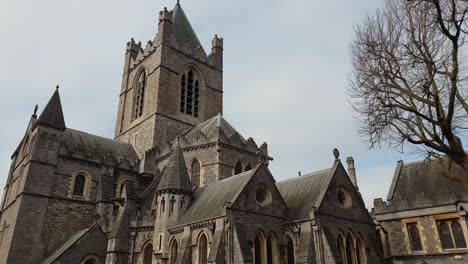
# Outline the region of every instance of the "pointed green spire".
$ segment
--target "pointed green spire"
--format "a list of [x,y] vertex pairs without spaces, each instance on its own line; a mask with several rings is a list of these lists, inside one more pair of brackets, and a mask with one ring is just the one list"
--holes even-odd
[[42,125],[49,126],[60,129],[64,129],[66,128],[62,109],[60,97],[58,88],[59,88],[58,84],[54,93],[42,112],[37,121],[37,123]]
[[191,193],[192,191],[192,184],[191,184],[182,150],[178,139],[173,149],[172,150],[171,155],[162,175],[159,183],[157,188],[157,192],[168,191],[179,191]]
[[201,51],[201,52],[206,58],[206,54],[201,43],[198,38],[189,21],[183,9],[178,1],[173,11],[173,31],[177,41],[181,45],[188,45],[192,49],[192,53],[197,55],[197,51]]

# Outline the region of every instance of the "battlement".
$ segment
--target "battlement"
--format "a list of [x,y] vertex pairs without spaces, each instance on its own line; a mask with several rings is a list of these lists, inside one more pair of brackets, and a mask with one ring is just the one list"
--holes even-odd
[[374,200],[375,215],[389,213],[400,211],[411,210],[422,208],[433,207],[441,205],[453,204],[457,203],[460,199],[452,192],[447,189],[441,189],[436,195],[432,196],[427,195],[423,192],[415,193],[413,197],[405,199],[400,196],[394,196],[393,200],[385,201],[381,198],[379,198]]
[[127,43],[126,51],[129,52],[127,51],[132,51],[137,52],[141,50],[142,49],[141,44],[141,42],[135,43],[134,38],[130,38],[132,39],[128,42]]
[[172,23],[173,21],[173,13],[172,9],[170,12],[165,6],[164,8],[159,14],[159,23],[162,23],[164,21],[168,21],[166,22]]
[[219,38],[218,35],[215,35],[212,41],[212,48],[219,48],[223,49],[223,38]]

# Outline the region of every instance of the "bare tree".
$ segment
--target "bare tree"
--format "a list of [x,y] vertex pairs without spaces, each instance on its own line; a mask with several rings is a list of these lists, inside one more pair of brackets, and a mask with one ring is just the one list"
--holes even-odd
[[371,147],[386,145],[399,148],[408,143],[426,151],[432,157],[436,158],[444,167],[444,176],[468,184],[468,156],[464,149],[461,138],[468,125],[467,72],[464,66],[463,48],[468,31],[467,24],[468,0],[386,0],[384,7],[366,18],[364,22],[355,28],[355,36],[351,45],[353,71],[350,77],[349,93],[352,98],[354,110],[360,122],[359,133],[369,141]]

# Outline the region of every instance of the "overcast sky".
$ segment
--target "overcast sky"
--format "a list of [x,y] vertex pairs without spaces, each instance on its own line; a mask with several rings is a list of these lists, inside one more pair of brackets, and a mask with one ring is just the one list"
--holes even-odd
[[[352,1],[334,0],[216,0],[180,0],[206,51],[210,51],[212,37],[215,33],[224,38],[224,116],[245,137],[253,137],[259,145],[264,141],[268,142],[270,154],[275,158],[270,167],[278,181],[297,176],[299,170],[303,174],[331,167],[333,161],[332,148],[339,148],[343,163],[348,155],[355,158],[360,189],[369,209],[374,198],[386,196],[397,160],[409,158],[391,150],[369,150],[367,144],[356,135],[356,122],[351,112],[346,92],[347,80],[350,70],[349,43],[353,36],[353,25],[360,23],[366,14],[382,5],[382,0],[356,0]],[[40,112],[59,83],[67,127],[107,137],[113,137],[124,55],[125,44],[132,37],[145,43],[154,38],[157,28],[158,12],[165,6],[172,9],[176,1],[83,0],[79,1],[50,0],[46,1],[14,1],[0,0],[0,86],[2,90],[0,109],[4,126],[0,140],[0,184],[4,186],[10,163],[10,156],[22,137],[35,104],[39,104]]]

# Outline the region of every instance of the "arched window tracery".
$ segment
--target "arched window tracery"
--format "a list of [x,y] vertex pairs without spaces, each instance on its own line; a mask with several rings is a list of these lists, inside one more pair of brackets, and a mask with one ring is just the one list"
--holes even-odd
[[181,84],[180,107],[180,112],[185,113],[192,116],[197,117],[199,116],[200,98],[200,82],[199,78],[195,72],[190,68],[186,73],[182,75],[181,80]]
[[142,116],[144,107],[144,102],[145,90],[147,85],[146,80],[146,75],[145,71],[142,71],[139,76],[136,85],[134,93],[134,112],[133,119],[137,119],[137,118]]
[[176,239],[174,239],[171,244],[170,247],[170,254],[169,263],[172,264],[176,264],[178,252],[178,243]]

